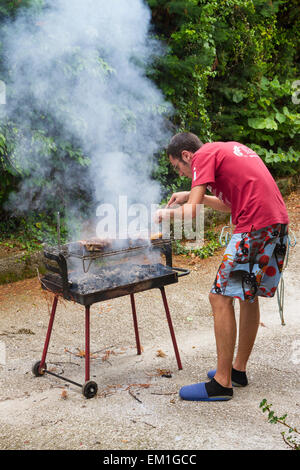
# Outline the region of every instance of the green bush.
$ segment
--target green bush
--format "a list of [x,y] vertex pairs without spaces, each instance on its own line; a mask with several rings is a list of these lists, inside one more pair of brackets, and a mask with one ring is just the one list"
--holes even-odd
[[[190,131],[196,133],[203,142],[215,140],[236,140],[252,147],[262,158],[275,176],[292,175],[299,172],[300,153],[299,132],[300,117],[299,106],[292,102],[293,82],[300,78],[299,60],[300,19],[298,2],[285,0],[268,2],[263,0],[208,0],[204,1],[188,0],[148,0],[157,34],[166,45],[166,55],[158,60],[152,75],[176,109],[174,123],[178,131]],[[168,180],[170,193],[183,182],[167,171],[165,161],[162,157],[163,170],[158,176],[164,183]]]
[[[152,12],[153,34],[159,38],[165,48],[165,55],[156,57],[147,74],[156,82],[175,109],[173,120],[174,132],[187,130],[196,133],[203,142],[215,140],[236,140],[252,147],[262,158],[275,176],[294,175],[300,171],[300,153],[299,130],[300,122],[299,105],[292,102],[293,82],[300,79],[299,60],[300,16],[298,0],[147,0]],[[79,143],[65,137],[50,116],[44,115],[32,105],[33,140],[55,164],[56,170],[55,178],[61,181],[66,168],[77,169],[83,176],[90,160],[82,153]],[[21,137],[21,116],[16,116],[10,123],[2,119],[0,125],[0,206],[2,220],[12,214],[5,213],[3,208],[11,193],[23,179],[24,175],[14,162],[15,141]],[[1,40],[1,31],[5,29],[7,20],[14,17],[21,7],[34,16],[43,6],[43,0],[2,0],[0,7],[0,80],[9,80],[9,72],[6,68]],[[37,193],[48,184],[53,197],[45,209],[52,213],[57,210],[63,210],[68,200],[80,199],[87,209],[90,200],[84,186],[66,191],[60,185],[54,190],[49,182],[41,179],[33,182]],[[154,177],[160,181],[165,191],[165,197],[179,188],[190,189],[188,180],[179,177],[171,168],[164,152],[157,156],[157,166]],[[101,58],[95,63],[76,50],[71,62],[66,59],[65,72],[71,76],[83,67],[91,67],[90,72],[99,74],[99,78],[111,72]]]
[[272,424],[279,424],[285,427],[287,430],[281,432],[282,437],[286,445],[292,450],[300,450],[300,444],[299,437],[300,433],[297,428],[293,426],[286,422],[287,414],[279,417],[275,415],[275,412],[271,409],[273,405],[268,403],[266,399],[263,399],[259,406],[262,410],[263,413],[267,412],[268,418],[268,422]]

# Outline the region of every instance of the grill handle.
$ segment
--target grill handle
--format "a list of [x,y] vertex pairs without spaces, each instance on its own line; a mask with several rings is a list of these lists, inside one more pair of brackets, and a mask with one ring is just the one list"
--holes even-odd
[[45,264],[46,269],[47,269],[55,273],[59,274],[60,277],[62,281],[63,291],[64,297],[67,298],[69,297],[69,291],[68,272],[67,263],[65,258],[61,253],[57,254],[51,253],[44,251],[44,257],[53,261],[56,261],[57,265],[58,265],[59,269],[55,267],[51,266],[46,263]]
[[172,267],[172,269],[181,273],[182,274],[178,274],[178,277],[182,277],[187,275],[190,274],[190,270],[182,268],[174,267]]

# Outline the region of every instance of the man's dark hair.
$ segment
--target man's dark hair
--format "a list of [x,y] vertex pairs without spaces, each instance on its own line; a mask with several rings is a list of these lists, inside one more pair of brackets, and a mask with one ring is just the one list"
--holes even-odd
[[204,145],[200,140],[195,134],[187,132],[183,132],[175,135],[171,140],[167,148],[167,155],[179,160],[182,160],[182,151],[186,150],[194,153]]

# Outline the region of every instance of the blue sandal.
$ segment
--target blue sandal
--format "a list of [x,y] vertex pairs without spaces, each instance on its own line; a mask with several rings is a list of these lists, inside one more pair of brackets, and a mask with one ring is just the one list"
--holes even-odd
[[[223,387],[219,384],[212,378],[212,381],[207,383],[203,382],[182,387],[179,392],[180,397],[184,400],[197,401],[227,401],[233,398],[233,392],[232,388],[227,388]],[[210,389],[212,384],[215,389],[216,393],[208,393],[207,388],[207,384]]]

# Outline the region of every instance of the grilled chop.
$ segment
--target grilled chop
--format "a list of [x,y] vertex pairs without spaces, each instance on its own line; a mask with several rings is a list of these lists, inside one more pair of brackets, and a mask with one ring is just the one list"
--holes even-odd
[[86,240],[81,240],[79,241],[80,245],[84,247],[88,251],[102,251],[106,249],[106,248],[110,248],[112,244],[111,240],[107,239],[93,238]]
[[154,240],[161,239],[163,236],[162,232],[158,232],[156,233],[152,233],[150,237],[150,240]]

